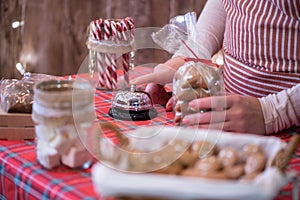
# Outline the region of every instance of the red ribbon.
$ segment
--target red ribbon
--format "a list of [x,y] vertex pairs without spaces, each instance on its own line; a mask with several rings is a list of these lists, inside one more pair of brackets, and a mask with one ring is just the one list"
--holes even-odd
[[184,60],[186,62],[192,61],[195,62],[200,62],[206,64],[210,66],[213,66],[219,68],[220,66],[216,64],[209,60],[197,58],[186,57]]

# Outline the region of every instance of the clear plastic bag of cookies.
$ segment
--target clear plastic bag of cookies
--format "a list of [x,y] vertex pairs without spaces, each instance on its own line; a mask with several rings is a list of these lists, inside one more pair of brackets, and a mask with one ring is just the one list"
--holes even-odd
[[40,74],[27,72],[24,75],[21,80],[15,79],[4,79],[0,81],[0,104],[1,108],[4,112],[11,113],[31,113],[32,111],[33,97],[33,88],[36,83],[42,81],[42,80],[57,79],[62,79],[62,77],[60,77],[44,74]]
[[210,56],[205,54],[202,47],[195,41],[200,37],[196,27],[197,20],[195,12],[189,12],[184,15],[180,15],[170,19],[169,23],[156,32],[152,33],[152,38],[154,42],[174,56],[178,56],[185,57],[186,63],[182,66],[179,69],[175,74],[173,81],[173,95],[176,103],[174,104],[175,116],[174,121],[176,125],[179,125],[181,120],[185,115],[194,113],[200,111],[194,111],[189,109],[188,104],[193,99],[224,94],[223,93],[223,88],[221,71],[216,64],[210,62]]
[[186,63],[178,69],[173,79],[173,90],[174,110],[175,114],[174,121],[175,125],[180,125],[181,120],[187,115],[199,112],[205,112],[205,110],[193,110],[189,108],[189,102],[192,100],[205,97],[214,96],[219,96],[224,94],[224,88],[222,79],[221,72],[217,66],[213,63],[203,62],[199,60],[195,60]]

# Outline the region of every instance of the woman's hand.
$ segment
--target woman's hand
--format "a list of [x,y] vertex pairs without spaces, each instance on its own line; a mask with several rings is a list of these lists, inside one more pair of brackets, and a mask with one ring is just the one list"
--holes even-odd
[[261,106],[258,99],[254,97],[235,95],[230,95],[226,96],[215,96],[204,98],[195,99],[189,103],[190,108],[195,111],[206,110],[205,112],[199,112],[195,114],[191,114],[184,117],[182,122],[186,125],[194,125],[198,124],[198,128],[221,129],[226,131],[246,133],[265,134],[265,126],[263,114]]
[[138,77],[130,81],[130,84],[134,84],[136,85],[148,83],[154,83],[163,85],[167,83],[171,83],[173,79],[173,77],[178,68],[184,64],[184,62],[185,62],[183,57],[175,57],[162,64],[157,65],[152,73],[141,76]]
[[[148,83],[148,84],[145,90],[150,95],[152,99],[154,104],[160,104],[164,106],[167,104],[169,105],[168,101],[172,95],[170,92],[166,92],[163,87],[164,84],[172,82],[174,74],[178,69],[179,67],[183,65],[185,61],[183,57],[176,57],[169,60],[162,64],[157,65],[152,73],[137,77],[130,81],[130,84],[134,84],[136,85]],[[169,106],[167,110],[167,111],[171,111],[173,109]]]
[[166,106],[167,103],[172,96],[172,92],[167,92],[163,86],[159,84],[151,83],[150,83],[146,86],[145,90],[150,96],[152,100],[153,104],[159,104],[163,106]]

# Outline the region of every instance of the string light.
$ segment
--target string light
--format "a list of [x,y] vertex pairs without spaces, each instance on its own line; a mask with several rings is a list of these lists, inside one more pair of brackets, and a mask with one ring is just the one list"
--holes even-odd
[[12,22],[11,26],[12,26],[13,29],[15,29],[24,25],[24,21],[16,21]]
[[21,74],[23,75],[25,72],[25,67],[23,67],[23,66],[19,61],[16,65],[16,68],[20,73]]
[[[13,21],[11,24],[12,29],[16,29],[19,28],[18,31],[20,32],[20,36],[21,44],[22,49],[24,49],[24,36],[25,20],[26,2],[26,0],[22,0],[22,6],[21,15],[21,19],[19,20]],[[24,52],[20,51],[22,52],[17,52],[19,53],[18,57],[19,62],[16,63],[15,67],[20,74],[23,75],[25,74],[26,70],[26,61],[20,61],[22,60],[21,57],[23,56]]]

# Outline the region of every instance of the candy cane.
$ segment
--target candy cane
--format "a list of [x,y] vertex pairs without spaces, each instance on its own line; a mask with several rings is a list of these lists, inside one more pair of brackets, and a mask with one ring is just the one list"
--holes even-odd
[[[128,74],[129,68],[129,55],[128,53],[124,53],[123,55],[122,53],[122,62],[124,77],[125,82],[128,84],[129,82],[129,78]],[[125,40],[127,38],[125,34],[124,30],[122,26],[122,23],[125,23],[121,21],[116,21],[118,22],[115,22],[117,33],[117,43],[119,43],[119,40],[123,40],[123,39]]]
[[129,17],[126,17],[125,20],[126,23],[128,24],[129,28],[131,35],[130,33],[131,38],[134,38],[134,31],[135,27],[134,24],[133,19]]
[[[105,63],[103,61],[103,55],[100,53],[96,52],[96,57],[98,68],[99,72],[98,70],[99,85],[102,87],[106,87],[106,79],[104,71],[105,67]],[[101,36],[102,31],[101,28],[103,21],[101,18],[99,19],[94,21],[93,24],[92,28],[93,34],[95,38],[95,39],[100,40],[102,39],[102,34]]]
[[99,70],[98,72],[99,84],[101,87],[105,87],[106,86],[104,72],[105,67],[105,63],[103,63],[103,59],[104,60],[102,56],[102,53],[98,53],[96,54],[97,56],[97,60],[96,58],[98,65],[98,70]]
[[93,39],[99,40],[98,33],[97,34],[97,29],[96,22],[93,21],[90,25],[90,34],[92,35]]
[[127,24],[124,18],[123,20],[122,18],[121,23],[122,31],[123,39],[126,40],[127,40],[126,30],[127,31],[129,29]]
[[99,18],[101,19],[96,20],[97,32],[99,36],[99,40],[103,39],[102,38],[102,34],[101,36],[102,31],[101,28],[103,21],[103,19]]
[[[106,68],[106,74],[105,72],[106,78],[106,82],[109,89],[115,89],[117,86],[117,76],[116,65],[114,60],[112,56],[109,56],[106,52],[105,56]],[[108,39],[112,36],[111,31],[111,24],[109,20],[104,20],[104,40],[110,40]]]
[[105,53],[103,53],[105,66],[106,66],[104,74],[106,82],[106,85],[108,89],[113,89],[113,85],[112,80],[113,82],[111,74],[111,60],[110,56],[109,56]]
[[[122,39],[125,41],[134,37],[134,24],[132,18],[128,17],[117,21],[111,20],[105,19],[107,20],[100,19],[93,21],[90,25],[90,37],[96,40],[101,41],[99,40],[109,41],[110,39],[118,45]],[[115,53],[97,53],[96,57],[97,61],[98,69],[99,85],[108,89],[115,89],[117,86],[117,67],[116,62],[117,58]],[[128,73],[130,66],[130,52],[129,52],[122,55],[122,62],[124,74],[124,78],[127,83],[129,83]]]
[[[128,31],[134,28],[133,22],[131,18],[126,18],[122,20],[121,19],[121,24],[123,39],[126,40],[127,40],[127,35]],[[130,63],[129,65],[130,59],[130,53],[126,53],[121,56],[123,57],[122,61],[124,73],[124,77],[126,82],[129,83],[129,81],[128,72],[130,68]],[[130,37],[133,38],[133,32],[131,32]]]
[[[126,53],[122,55],[122,61],[124,73],[124,78],[127,84],[128,82],[129,84],[128,70],[129,72],[129,53]],[[127,30],[128,32],[129,27],[127,25],[126,21],[124,20],[121,21],[123,36],[125,41],[127,39],[126,32]]]
[[122,28],[121,21],[117,21],[116,23],[117,35],[118,40],[122,40],[122,31],[123,29]]
[[[113,83],[113,88],[115,89],[117,86],[117,74],[116,55],[117,54],[113,53],[111,55],[111,73],[110,73],[112,77]],[[119,44],[119,41],[117,35],[117,30],[116,23],[114,21],[110,21],[111,31],[111,35],[113,40],[118,44]]]
[[[98,74],[99,84],[101,87],[105,87],[106,86],[105,81],[105,77],[103,72],[104,68],[105,68],[103,63],[103,59],[100,53],[96,52],[96,61],[98,68]],[[98,19],[98,20],[93,21],[90,26],[91,31],[93,38],[97,40],[101,40],[102,39],[101,32],[101,25],[103,20],[102,19]]]

